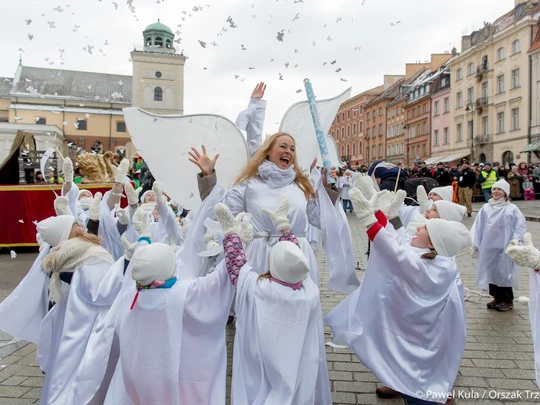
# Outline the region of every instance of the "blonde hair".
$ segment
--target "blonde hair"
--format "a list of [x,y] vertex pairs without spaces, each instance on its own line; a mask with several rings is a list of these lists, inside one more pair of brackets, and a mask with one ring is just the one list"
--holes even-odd
[[272,277],[270,271],[268,271],[264,273],[259,275],[257,279],[257,283],[258,282],[263,279],[270,279]]
[[90,233],[86,232],[83,233],[75,237],[84,241],[98,245],[101,245],[102,239],[102,238]]
[[[269,152],[274,146],[278,137],[283,136],[288,136],[295,142],[294,138],[289,134],[285,132],[277,132],[267,139],[261,147],[257,151],[240,173],[236,179],[234,185],[236,185],[245,180],[249,180],[257,175],[259,167],[266,159]],[[298,187],[302,190],[307,200],[315,196],[315,191],[309,179],[301,170],[297,161],[296,152],[293,157],[294,173],[295,171],[296,176],[294,181]]]

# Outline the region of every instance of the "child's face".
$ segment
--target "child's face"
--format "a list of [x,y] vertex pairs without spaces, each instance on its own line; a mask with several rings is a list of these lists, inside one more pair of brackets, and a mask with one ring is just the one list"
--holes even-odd
[[430,193],[428,196],[428,200],[431,200],[435,202],[436,201],[442,200],[442,199],[438,194],[434,193]]
[[425,225],[423,226],[417,227],[416,237],[412,239],[410,245],[414,247],[428,249],[433,249],[433,246],[429,237],[426,226]]
[[430,209],[426,210],[425,217],[428,219],[435,219],[440,218],[440,216],[437,209],[437,206],[434,204]]
[[492,195],[495,200],[498,200],[506,195],[504,191],[502,189],[495,187],[496,188],[492,188]]

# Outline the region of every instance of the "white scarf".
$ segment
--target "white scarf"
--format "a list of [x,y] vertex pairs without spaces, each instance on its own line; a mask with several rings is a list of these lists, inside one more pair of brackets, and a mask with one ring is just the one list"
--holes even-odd
[[493,199],[492,197],[488,202],[490,206],[499,205],[505,205],[509,203],[510,201],[505,199],[502,197],[497,200]]
[[114,261],[110,253],[100,246],[76,237],[62,242],[51,250],[45,257],[43,261],[42,267],[44,271],[51,279],[49,288],[51,298],[57,303],[62,299],[62,289],[60,277],[60,272],[73,272],[85,265],[98,263],[104,261],[113,265]]
[[265,180],[268,185],[272,188],[279,188],[284,187],[290,184],[295,180],[296,176],[294,169],[294,165],[292,165],[286,170],[281,169],[273,163],[267,160],[266,160],[258,167],[258,175]]

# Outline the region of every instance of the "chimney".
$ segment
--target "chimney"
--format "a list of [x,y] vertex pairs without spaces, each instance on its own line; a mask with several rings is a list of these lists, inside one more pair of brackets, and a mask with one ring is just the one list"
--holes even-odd
[[[462,52],[471,47],[472,42],[471,41],[471,36],[469,35],[464,35],[463,37],[462,35],[461,46],[461,50]],[[514,0],[517,1],[519,0]]]

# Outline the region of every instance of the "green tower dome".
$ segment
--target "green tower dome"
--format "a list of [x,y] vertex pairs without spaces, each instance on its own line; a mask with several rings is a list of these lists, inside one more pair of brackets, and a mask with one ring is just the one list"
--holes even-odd
[[173,45],[174,37],[173,33],[169,27],[161,23],[158,18],[158,22],[149,25],[143,32],[145,48],[147,50],[153,50],[158,51],[161,49],[167,49],[174,50]]
[[159,19],[158,18],[158,22],[151,24],[144,30],[144,32],[153,31],[162,31],[167,33],[171,35],[174,35],[170,28],[167,26],[161,23]]

